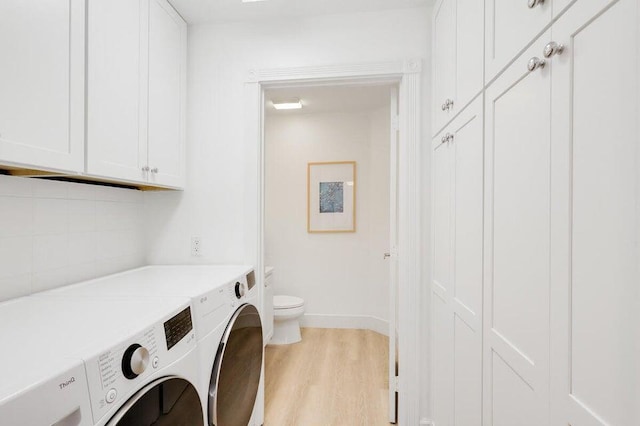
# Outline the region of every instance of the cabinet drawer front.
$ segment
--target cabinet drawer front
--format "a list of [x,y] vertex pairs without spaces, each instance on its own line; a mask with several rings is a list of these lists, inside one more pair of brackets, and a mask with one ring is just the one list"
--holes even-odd
[[6,0],[0,3],[0,50],[3,64],[0,69],[0,162],[12,163],[41,168],[81,172],[84,167],[84,0],[34,2],[30,1]]

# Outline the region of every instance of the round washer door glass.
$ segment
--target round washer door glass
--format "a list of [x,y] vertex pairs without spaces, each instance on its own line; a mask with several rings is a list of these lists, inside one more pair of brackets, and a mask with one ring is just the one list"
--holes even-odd
[[224,334],[218,350],[211,377],[209,392],[209,424],[216,426],[246,426],[250,420],[259,386],[262,366],[263,344],[262,325],[257,309],[253,305],[245,304],[236,311],[230,321]]
[[106,426],[204,426],[204,417],[201,403],[197,392],[193,385],[184,379],[173,377],[165,377],[148,385],[133,396],[110,421]]

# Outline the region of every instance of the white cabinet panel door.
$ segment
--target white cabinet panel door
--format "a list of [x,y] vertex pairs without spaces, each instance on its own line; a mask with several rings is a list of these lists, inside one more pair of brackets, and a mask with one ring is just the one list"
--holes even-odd
[[456,15],[456,90],[453,109],[454,113],[460,111],[482,90],[484,83],[484,0],[457,0]]
[[435,7],[433,17],[433,35],[434,69],[433,83],[434,105],[433,115],[434,119],[434,133],[438,132],[453,116],[453,110],[443,108],[447,100],[453,101],[456,93],[456,15],[456,0],[441,0]]
[[432,284],[434,317],[434,417],[437,424],[480,425],[482,408],[482,287],[483,183],[483,133],[482,100],[478,99],[462,112],[433,142],[434,198],[434,279]]
[[147,175],[142,169],[146,164],[146,81],[147,77],[146,60],[146,42],[143,38],[146,32],[148,0],[88,0],[88,53],[87,172],[92,175],[134,181],[144,181]]
[[552,345],[555,362],[552,372],[554,393],[553,424],[591,425],[638,425],[638,366],[638,294],[640,283],[640,193],[640,141],[639,122],[640,68],[638,64],[640,51],[638,0],[580,0],[559,19],[553,28],[553,40],[566,46],[563,53],[553,58],[553,178],[553,275]]
[[538,36],[551,21],[552,17],[552,1],[545,1],[529,9],[527,0],[487,0],[486,4],[485,25],[486,42],[485,57],[485,77],[487,82],[491,81],[502,70],[532,41]]
[[16,163],[23,166],[77,172],[84,171],[84,56],[85,6],[82,0],[25,1],[19,0],[2,0],[0,4],[0,51],[3,55],[0,70],[0,162],[7,164]]
[[453,247],[453,297],[450,301],[454,316],[454,384],[454,423],[458,426],[480,426],[482,422],[482,348],[483,218],[483,107],[482,98],[471,103],[450,125],[453,137],[452,144],[454,162],[453,177],[453,213],[452,217]]
[[452,284],[452,234],[451,230],[452,220],[451,215],[453,198],[452,194],[453,162],[451,144],[444,141],[444,132],[434,139],[432,147],[433,229],[433,269],[432,286],[433,356],[432,364],[433,378],[433,417],[436,424],[448,425],[452,424],[453,406],[453,317],[451,304]]
[[550,107],[551,87],[550,66],[528,72],[527,63],[531,57],[540,54],[550,35],[549,31],[524,52],[486,92],[485,185],[485,207],[484,406],[485,424],[511,426],[543,425],[549,422],[549,316],[550,148]]
[[186,41],[187,31],[185,22],[165,0],[150,0],[149,15],[149,101],[148,164],[151,169],[150,181],[157,184],[180,187],[184,185],[185,165],[184,166],[185,130],[186,61]]

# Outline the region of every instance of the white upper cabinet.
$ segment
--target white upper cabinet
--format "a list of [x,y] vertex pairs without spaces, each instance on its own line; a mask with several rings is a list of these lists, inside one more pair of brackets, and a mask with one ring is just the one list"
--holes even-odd
[[184,185],[185,157],[186,23],[165,0],[89,0],[88,117],[88,174],[114,180],[178,188]]
[[147,0],[88,0],[88,63],[87,170],[91,175],[135,181],[144,181],[147,175],[141,170],[146,164],[146,101],[145,84],[147,72],[144,40]]
[[185,169],[185,101],[186,79],[186,44],[187,28],[185,22],[165,0],[150,0],[149,20],[149,100],[148,115],[149,119],[148,144],[148,164],[150,168],[150,181],[157,184],[181,187],[184,183]]
[[440,0],[435,7],[433,17],[433,29],[434,73],[433,82],[434,104],[434,134],[438,132],[483,89],[483,28],[484,0]]
[[31,167],[77,173],[84,171],[84,74],[85,4],[83,0],[22,1],[18,0],[2,0],[0,4],[0,51],[2,55],[2,64],[0,68],[0,163],[10,166]]

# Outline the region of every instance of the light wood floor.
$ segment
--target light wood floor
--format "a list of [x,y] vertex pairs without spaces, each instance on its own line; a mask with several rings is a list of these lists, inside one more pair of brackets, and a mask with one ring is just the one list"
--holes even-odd
[[388,425],[388,337],[366,330],[320,329],[302,328],[302,342],[290,345],[277,346],[267,345],[265,364],[265,426],[361,426]]

